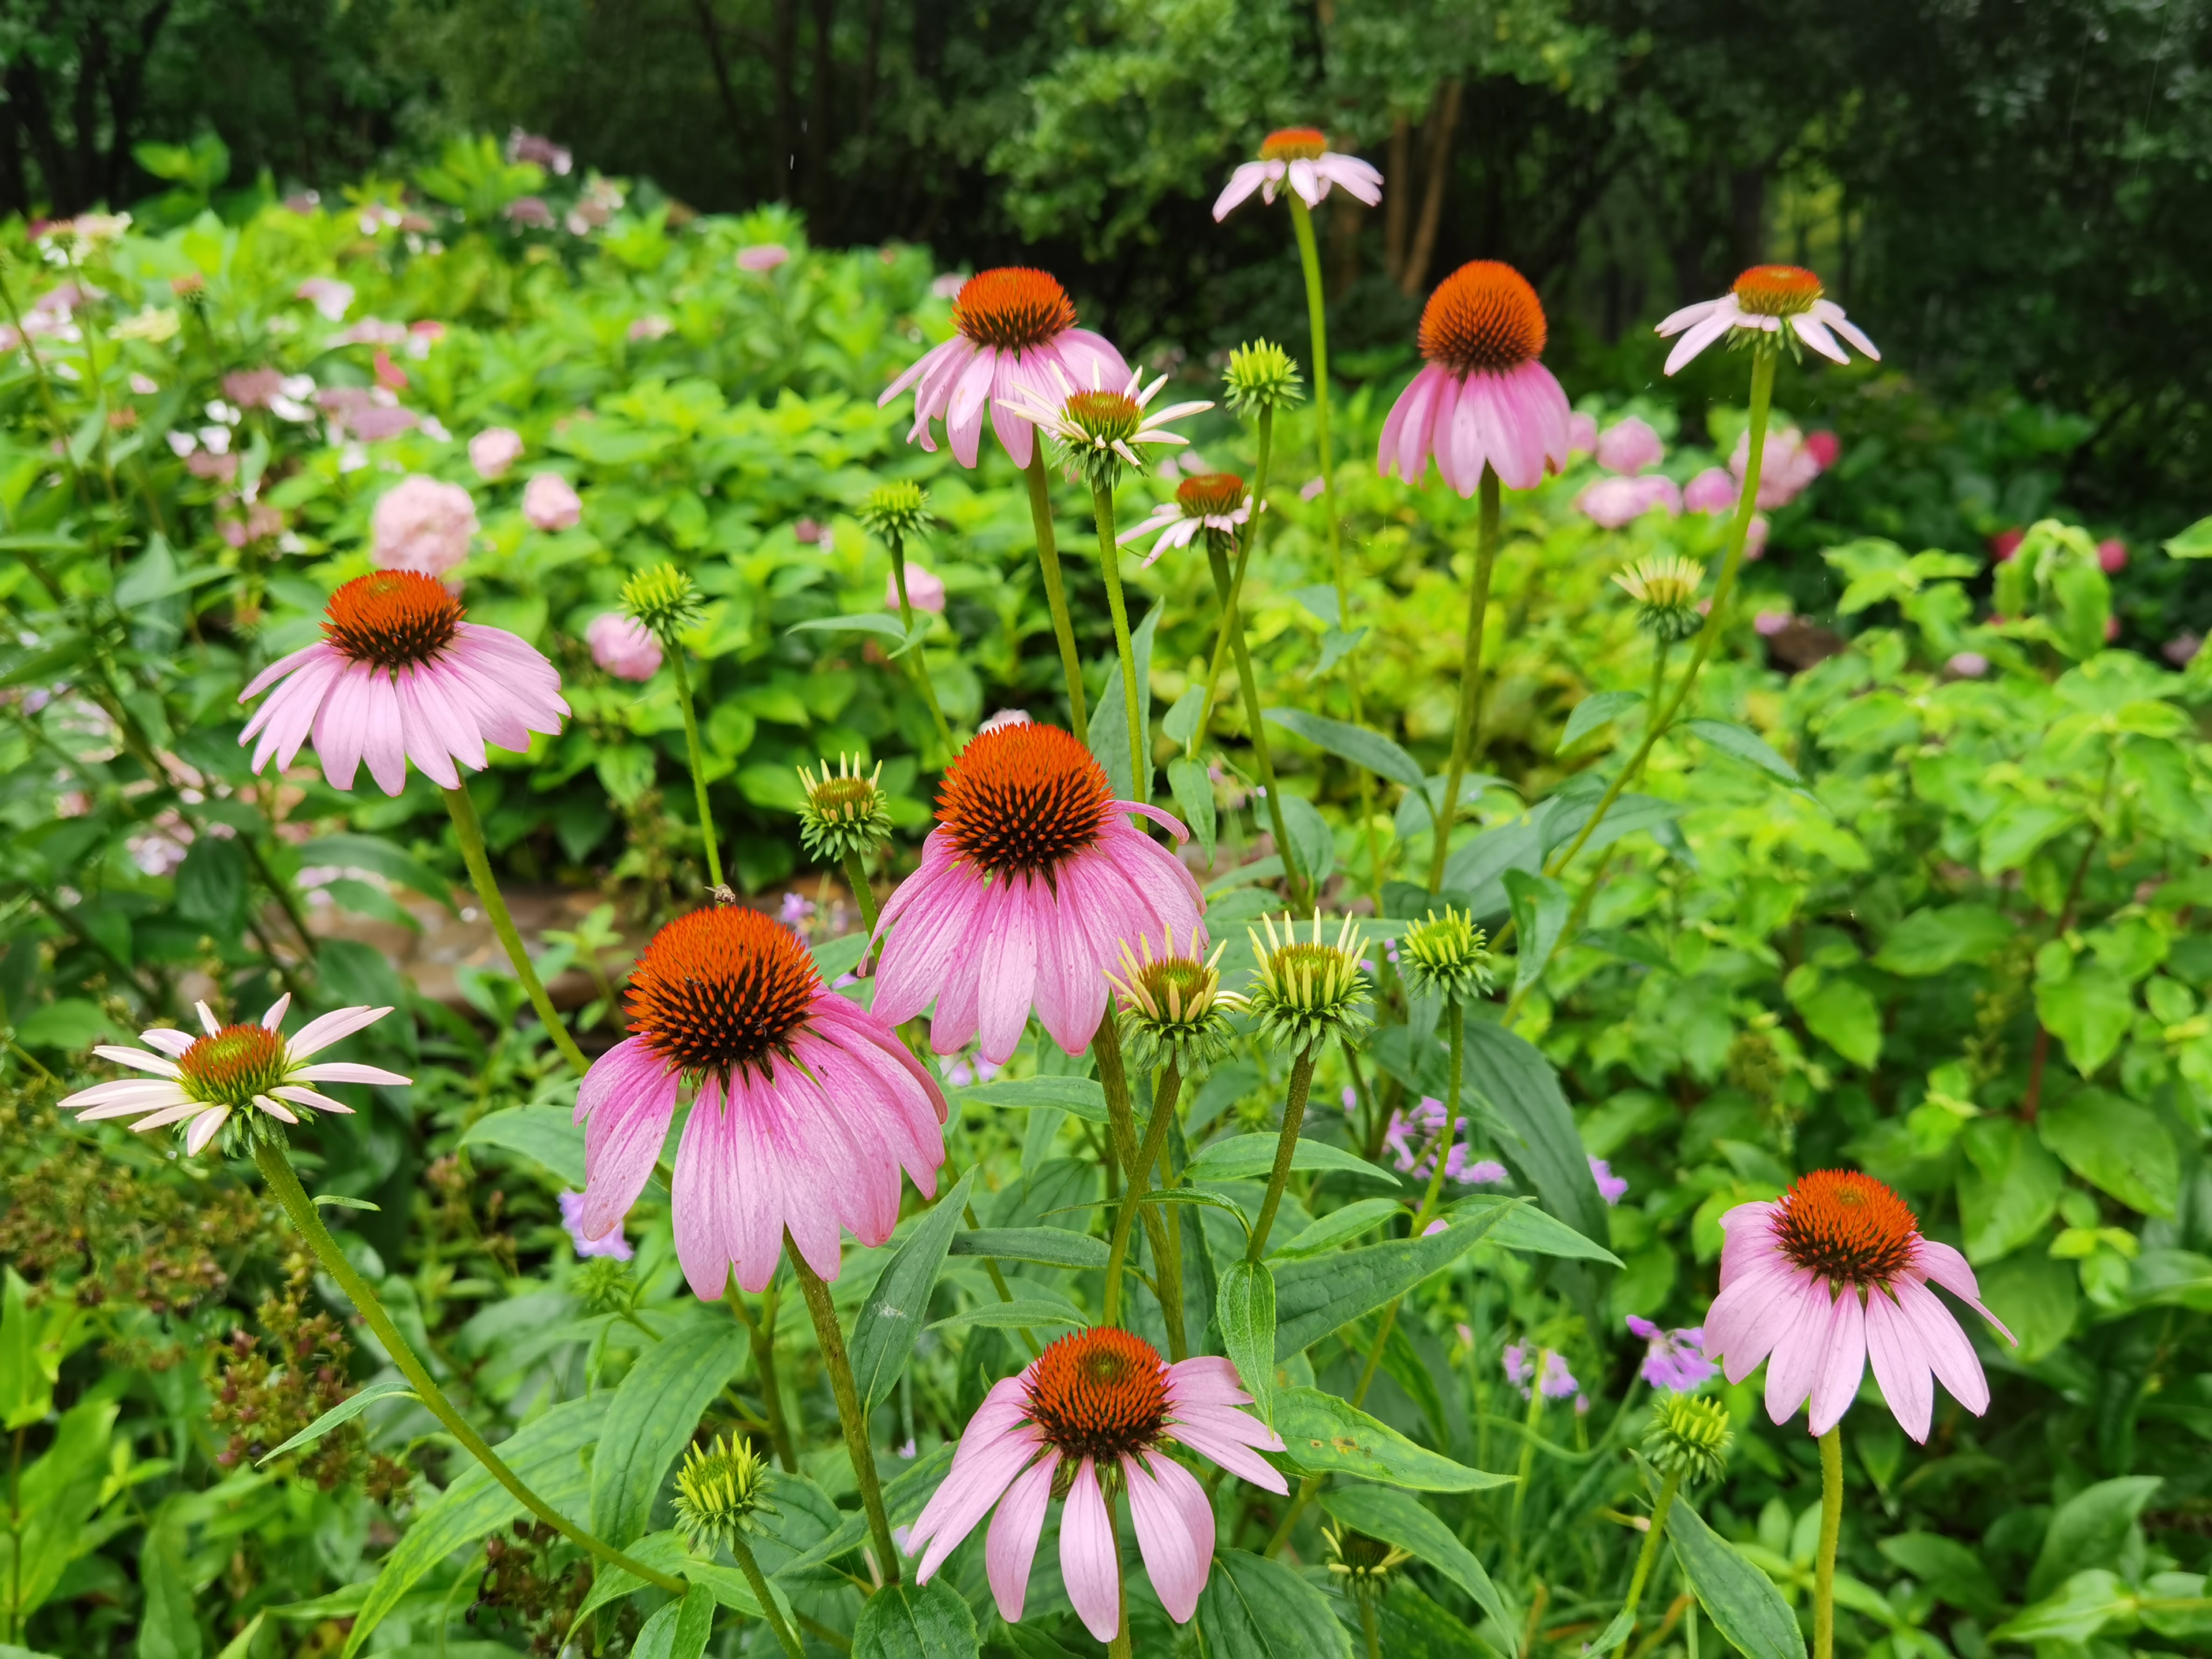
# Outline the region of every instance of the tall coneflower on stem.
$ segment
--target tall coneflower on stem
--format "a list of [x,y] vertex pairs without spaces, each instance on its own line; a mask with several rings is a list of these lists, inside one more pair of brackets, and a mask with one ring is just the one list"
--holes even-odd
[[908,440],[933,451],[933,421],[941,420],[955,458],[965,468],[977,465],[982,422],[988,409],[994,432],[1014,465],[1025,471],[1042,579],[1068,690],[1073,731],[1087,731],[1085,699],[1052,521],[1048,477],[1031,421],[1006,401],[1025,391],[1035,399],[1054,395],[1048,371],[1058,369],[1073,384],[1120,385],[1129,377],[1128,367],[1115,346],[1096,333],[1077,327],[1075,305],[1056,279],[1038,269],[1010,267],[985,270],[967,280],[952,302],[955,335],[926,354],[880,395],[879,407],[913,386],[915,416]]
[[1422,482],[1432,455],[1443,480],[1464,498],[1480,493],[1477,547],[1469,596],[1458,704],[1443,799],[1437,804],[1435,842],[1428,886],[1432,893],[1442,888],[1461,789],[1480,727],[1483,634],[1499,538],[1501,486],[1528,489],[1569,459],[1569,406],[1563,389],[1539,360],[1548,336],[1545,314],[1534,289],[1516,270],[1498,261],[1478,260],[1465,264],[1437,288],[1424,310],[1419,330],[1419,346],[1427,362],[1398,398],[1384,424],[1378,451],[1378,468],[1386,477],[1394,469],[1409,484]]
[[362,766],[388,796],[401,793],[410,763],[441,787],[471,882],[531,1002],[562,1056],[580,1073],[589,1065],[546,994],[491,872],[482,830],[461,770],[485,769],[488,746],[526,752],[533,732],[557,734],[568,710],[553,665],[514,634],[466,622],[462,606],[441,582],[417,571],[385,569],[349,581],[331,594],[321,628],[324,638],[268,665],[240,694],[241,702],[270,693],[246,725],[240,743],[255,743],[252,768],[258,774],[273,757],[282,771],[311,738],[331,787],[349,791]]
[[906,544],[928,520],[926,494],[911,483],[902,482],[881,486],[869,494],[859,511],[863,523],[889,548],[902,627],[910,641],[905,653],[912,664],[913,675],[932,718],[945,757],[949,760],[956,746],[936,693],[921,645],[914,640],[915,608],[909,595]]
[[704,608],[691,578],[672,564],[665,563],[636,574],[625,585],[621,596],[624,614],[655,635],[672,666],[684,726],[687,754],[711,888],[719,898],[726,890],[705,774],[703,755],[682,635],[698,624]]

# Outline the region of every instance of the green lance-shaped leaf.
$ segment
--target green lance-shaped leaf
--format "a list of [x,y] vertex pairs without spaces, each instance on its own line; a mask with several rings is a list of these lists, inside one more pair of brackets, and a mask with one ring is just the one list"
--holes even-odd
[[1265,1264],[1238,1260],[1222,1273],[1218,1283],[1215,1315],[1225,1352],[1263,1419],[1272,1421],[1275,1363],[1276,1297],[1273,1277]]
[[1570,1260],[1589,1260],[1617,1268],[1624,1265],[1617,1256],[1574,1229],[1528,1202],[1492,1195],[1480,1195],[1455,1202],[1446,1212],[1455,1218],[1472,1217],[1496,1210],[1500,1212],[1488,1243],[1524,1254],[1548,1255]]
[[1291,732],[1325,750],[1363,768],[1388,781],[1417,791],[1422,787],[1425,776],[1419,764],[1397,743],[1365,727],[1292,708],[1269,708],[1264,719]]
[[1323,1494],[1320,1501],[1327,1513],[1340,1522],[1369,1536],[1406,1549],[1454,1582],[1506,1630],[1519,1630],[1522,1614],[1507,1595],[1492,1582],[1481,1563],[1446,1524],[1407,1492],[1382,1486],[1365,1485],[1335,1488]]
[[1285,1360],[1340,1328],[1390,1301],[1457,1260],[1494,1229],[1501,1212],[1454,1220],[1444,1231],[1423,1237],[1393,1241],[1364,1249],[1287,1263],[1275,1273],[1278,1319],[1275,1358]]
[[965,1601],[947,1579],[940,1577],[924,1587],[905,1583],[880,1590],[864,1603],[853,1633],[853,1659],[972,1659],[980,1650],[980,1639],[975,1619]]
[[1283,1390],[1274,1403],[1273,1425],[1285,1443],[1285,1457],[1308,1475],[1336,1474],[1415,1490],[1442,1492],[1478,1491],[1510,1485],[1512,1478],[1474,1469],[1428,1449],[1337,1396],[1309,1386]]
[[670,1601],[648,1618],[631,1649],[632,1659],[701,1659],[712,1632],[718,1604],[713,1590],[702,1583],[692,1583],[681,1601]]
[[1678,1496],[1668,1514],[1667,1530],[1691,1589],[1721,1634],[1748,1659],[1805,1659],[1807,1647],[1794,1613],[1768,1576],[1705,1524],[1686,1498]]
[[1621,714],[1642,703],[1644,698],[1634,692],[1619,690],[1595,693],[1577,704],[1569,719],[1557,746],[1558,753],[1565,753],[1585,737],[1615,721]]
[[571,1188],[580,1188],[586,1184],[586,1128],[574,1122],[570,1108],[548,1105],[514,1107],[489,1114],[470,1127],[461,1138],[462,1146],[489,1146],[520,1154],[532,1160]]
[[854,1383],[865,1408],[872,1408],[889,1396],[910,1355],[953,1237],[959,1228],[975,1173],[972,1169],[941,1199],[882,1270],[856,1323],[849,1348]]
[[1270,1247],[1270,1260],[1295,1260],[1324,1255],[1367,1232],[1404,1209],[1404,1206],[1396,1200],[1376,1198],[1354,1201],[1323,1216],[1285,1242]]
[[314,1421],[257,1460],[257,1467],[264,1466],[275,1459],[308,1446],[354,1418],[376,1401],[392,1397],[417,1398],[411,1386],[398,1378],[385,1378],[370,1382],[317,1418]]
[[1282,1562],[1228,1548],[1216,1558],[1195,1616],[1210,1659],[1352,1659],[1351,1633],[1336,1616],[1328,1597]]
[[653,1507],[672,1465],[691,1438],[707,1407],[744,1364],[749,1350],[745,1332],[726,1316],[694,1324],[647,1346],[613,1394],[592,1459],[592,1531],[619,1547],[646,1532]]
[[1106,1123],[1107,1115],[1103,1085],[1093,1078],[1038,1077],[1030,1079],[994,1082],[960,1091],[963,1102],[988,1109],[1058,1109],[1094,1123]]
[[1104,1240],[1059,1227],[980,1229],[956,1233],[951,1242],[951,1254],[1079,1269],[1103,1268],[1107,1263],[1109,1250]]
[[[1191,1160],[1185,1178],[1198,1182],[1221,1182],[1266,1176],[1273,1169],[1280,1138],[1273,1133],[1255,1133],[1231,1138],[1208,1145]],[[1291,1167],[1293,1170],[1333,1170],[1358,1173],[1393,1186],[1401,1185],[1397,1176],[1338,1147],[1301,1138],[1295,1143]]]

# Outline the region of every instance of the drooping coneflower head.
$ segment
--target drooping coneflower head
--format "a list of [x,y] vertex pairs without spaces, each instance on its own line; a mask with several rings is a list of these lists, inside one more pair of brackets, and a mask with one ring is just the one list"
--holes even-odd
[[1176,951],[1171,927],[1166,936],[1166,954],[1155,957],[1148,935],[1139,940],[1142,958],[1123,940],[1118,971],[1109,969],[1105,978],[1121,999],[1122,1025],[1141,1066],[1174,1061],[1186,1076],[1225,1053],[1232,1036],[1227,1017],[1229,1011],[1244,1005],[1243,997],[1221,990],[1218,963],[1225,945],[1217,945],[1211,957],[1200,958],[1200,938],[1194,931],[1183,951]]
[[1772,1223],[1776,1246],[1790,1263],[1838,1286],[1887,1286],[1913,1264],[1921,1236],[1915,1214],[1889,1187],[1856,1170],[1817,1170],[1803,1176],[1776,1203]]
[[1345,1527],[1325,1530],[1330,1573],[1340,1578],[1346,1591],[1358,1600],[1379,1600],[1387,1592],[1391,1577],[1413,1558],[1410,1551]]
[[1507,372],[1539,358],[1548,338],[1546,319],[1535,290],[1515,268],[1499,261],[1475,260],[1464,264],[1436,289],[1424,310],[1417,337],[1423,356],[1457,374]]
[[1615,574],[1612,580],[1638,605],[1637,624],[1656,639],[1673,643],[1696,633],[1704,623],[1696,608],[1696,597],[1705,573],[1703,565],[1674,554],[1642,560]]
[[1808,313],[1824,295],[1824,289],[1818,276],[1808,270],[1784,264],[1764,264],[1744,270],[1731,287],[1741,311],[1752,315],[1788,317]]
[[395,569],[374,572],[340,586],[329,600],[321,630],[329,645],[348,659],[393,671],[435,660],[453,644],[465,613],[459,603],[439,580],[418,571]]
[[1006,267],[981,271],[963,283],[952,305],[954,325],[963,337],[979,344],[1019,351],[1040,345],[1076,325],[1076,309],[1061,284],[1049,274],[1030,267]]
[[1245,481],[1237,474],[1218,471],[1187,477],[1176,487],[1176,498],[1188,517],[1224,517],[1233,514],[1245,502]]
[[1258,158],[1264,161],[1302,160],[1317,160],[1328,151],[1326,135],[1318,129],[1308,127],[1290,127],[1272,131],[1261,143]]
[[673,1068],[687,1073],[726,1074],[749,1066],[771,1075],[774,1057],[788,1054],[790,1041],[804,1024],[821,981],[812,958],[796,934],[763,913],[738,905],[698,910],[674,920],[658,932],[631,971],[627,995],[631,1030]]
[[1106,1466],[1158,1443],[1169,1413],[1168,1370],[1158,1352],[1142,1339],[1118,1328],[1099,1327],[1066,1335],[1049,1344],[1030,1368],[1025,1387],[1027,1413],[1049,1444],[1071,1463],[1089,1458]]
[[1102,823],[1114,798],[1103,768],[1076,738],[1060,728],[1033,721],[1004,726],[971,739],[948,769],[938,800],[938,816],[958,852],[994,878],[1007,879],[1020,875],[1050,876],[1066,860],[1097,844]]
[[281,1034],[258,1023],[228,1024],[214,1034],[200,1036],[176,1060],[185,1094],[194,1101],[241,1109],[286,1082],[289,1054]]
[[870,854],[890,838],[892,829],[888,798],[880,783],[881,763],[870,773],[863,774],[853,757],[841,754],[835,771],[825,759],[818,778],[805,766],[797,769],[807,799],[800,811],[801,839],[810,856],[823,863],[841,863],[849,853]]
[[1297,1054],[1339,1034],[1358,1030],[1368,1023],[1364,1010],[1369,984],[1359,955],[1361,943],[1357,923],[1347,916],[1334,942],[1322,939],[1321,917],[1316,912],[1311,939],[1298,939],[1294,923],[1285,917],[1283,937],[1278,939],[1273,918],[1261,918],[1262,933],[1248,930],[1256,965],[1247,996],[1250,1006],[1270,1036]]

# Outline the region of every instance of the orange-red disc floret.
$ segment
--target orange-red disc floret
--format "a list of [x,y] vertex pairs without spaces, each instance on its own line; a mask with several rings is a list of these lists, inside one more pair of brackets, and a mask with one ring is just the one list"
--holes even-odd
[[410,570],[376,571],[343,584],[331,596],[321,629],[327,642],[349,659],[393,670],[434,660],[453,642],[464,614],[462,606],[439,580],[422,573]]
[[737,905],[694,911],[669,923],[656,934],[630,973],[627,999],[631,1029],[673,1066],[685,1072],[723,1073],[750,1064],[771,1074],[774,1056],[788,1054],[792,1039],[804,1024],[821,981],[811,956],[796,934],[762,912]]
[[1063,1336],[1048,1346],[1029,1370],[1026,1389],[1027,1414],[1064,1458],[1110,1462],[1159,1443],[1169,1410],[1166,1369],[1158,1352],[1143,1339],[1115,1327],[1100,1327]]
[[1272,131],[1261,144],[1259,159],[1268,161],[1317,159],[1327,152],[1326,135],[1320,130],[1309,127],[1291,127]]
[[230,1024],[196,1040],[177,1061],[185,1094],[196,1100],[242,1105],[283,1083],[287,1051],[282,1036],[257,1024]]
[[1921,1234],[1915,1214],[1891,1188],[1872,1177],[1856,1171],[1820,1170],[1802,1176],[1778,1202],[1772,1225],[1777,1246],[1791,1263],[1838,1285],[1887,1285],[1912,1266]]
[[1818,277],[1811,271],[1790,265],[1768,264],[1750,268],[1736,279],[1732,290],[1742,311],[1752,314],[1783,317],[1808,313],[1825,292]]
[[1043,343],[1076,325],[1075,307],[1061,284],[1047,272],[1030,267],[1006,267],[981,271],[963,283],[952,305],[954,322],[960,334],[979,344],[1021,351]]
[[1096,844],[1114,798],[1104,770],[1081,743],[1060,728],[1032,721],[1003,727],[972,738],[947,771],[938,800],[938,817],[958,852],[996,878],[1024,874],[1050,876],[1065,860]]
[[1498,261],[1478,260],[1467,263],[1437,288],[1425,308],[1419,329],[1418,343],[1425,357],[1458,374],[1508,371],[1538,358],[1548,338],[1545,314],[1534,289],[1515,268]]
[[1225,516],[1236,512],[1243,502],[1245,489],[1243,478],[1231,472],[1202,474],[1185,478],[1177,487],[1175,497],[1188,516]]

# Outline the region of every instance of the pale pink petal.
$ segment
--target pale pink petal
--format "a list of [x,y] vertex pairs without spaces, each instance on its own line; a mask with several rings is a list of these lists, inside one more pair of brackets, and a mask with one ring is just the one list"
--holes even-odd
[[1206,1406],[1235,1407],[1250,1404],[1253,1398],[1244,1390],[1235,1365],[1227,1358],[1200,1355],[1168,1366],[1168,1395],[1173,1407]]
[[980,349],[954,385],[945,418],[948,443],[961,465],[971,468],[977,464],[981,424],[996,372],[1000,350],[988,347]]
[[[925,1583],[999,1501],[1010,1485],[1035,1461],[1042,1447],[1042,1434],[1032,1428],[1026,1436],[1012,1435],[996,1440],[962,1468],[956,1468],[939,1486],[910,1535],[917,1542],[927,1535],[927,1546],[917,1567],[916,1581]],[[1042,1461],[1048,1467],[1053,1460],[1048,1453]],[[922,1521],[929,1522],[925,1534]]]
[[1121,1468],[1133,1526],[1144,1565],[1162,1603],[1175,1623],[1187,1623],[1193,1615],[1207,1577],[1213,1540],[1210,1510],[1207,1531],[1202,1543],[1191,1528],[1185,1486],[1196,1492],[1202,1505],[1205,1495],[1190,1474],[1170,1457],[1124,1457]]
[[1986,1412],[1990,1401],[1988,1384],[1980,1363],[1966,1337],[1947,1307],[1923,1284],[1908,1277],[1899,1279],[1892,1287],[1899,1309],[1920,1339],[1920,1346],[1934,1373],[1949,1392],[1977,1416]]
[[164,1108],[130,1126],[134,1132],[143,1132],[167,1126],[204,1113],[209,1109],[204,1103],[185,1099],[173,1105]]
[[1032,878],[1024,877],[994,885],[986,908],[978,947],[981,1053],[984,1060],[996,1066],[1007,1061],[1023,1036],[1036,989],[1037,956],[1036,933],[1051,923],[1054,902],[1049,890]]
[[1732,301],[1717,302],[1715,309],[1683,335],[1669,354],[1663,372],[1672,376],[1741,319]]
[[185,1150],[189,1155],[196,1155],[204,1149],[230,1115],[230,1107],[219,1105],[205,1109],[190,1123],[185,1133]]
[[[884,939],[876,969],[874,1009],[887,1022],[897,1025],[923,1011],[939,995],[949,975],[972,945],[973,938],[991,890],[969,867],[945,865],[938,872],[925,869],[908,878],[886,906],[877,938]],[[882,929],[896,919],[886,940]],[[895,916],[890,904],[900,904],[902,914]],[[909,914],[902,900],[915,906]]]
[[352,1109],[307,1088],[289,1085],[280,1085],[270,1091],[276,1097],[307,1106],[315,1110],[351,1115]]
[[2018,1346],[2013,1334],[1979,1297],[1978,1281],[1965,1256],[1952,1247],[1924,1237],[1918,1242],[1917,1264],[1920,1272],[1928,1279],[1959,1297],[2003,1335],[2008,1342]]
[[1872,361],[1880,361],[1881,354],[1869,337],[1849,320],[1842,308],[1832,301],[1823,300],[1814,302],[1812,314],[1833,330]]
[[163,1056],[115,1045],[100,1044],[93,1048],[92,1054],[118,1064],[160,1077],[174,1079],[181,1077],[181,1071],[173,1061]]
[[1309,207],[1316,206],[1326,197],[1328,188],[1328,180],[1321,175],[1313,159],[1300,157],[1291,161],[1287,167],[1287,181]]
[[62,1108],[72,1109],[118,1100],[166,1102],[181,1097],[181,1084],[164,1079],[148,1077],[134,1077],[109,1081],[70,1094],[58,1103]]
[[360,764],[371,706],[371,686],[378,672],[360,665],[349,665],[334,681],[318,709],[313,724],[313,740],[327,782],[335,789],[351,790]]
[[409,1085],[412,1079],[374,1066],[354,1062],[326,1062],[295,1069],[289,1076],[307,1082],[331,1082],[394,1086]]
[[1724,1373],[1731,1383],[1740,1382],[1759,1367],[1796,1321],[1802,1304],[1820,1293],[1809,1274],[1775,1257],[1747,1269],[1717,1295],[1705,1321],[1706,1354],[1723,1361]]
[[292,999],[291,992],[285,992],[264,1012],[260,1023],[264,1029],[273,1031],[280,1030],[283,1019],[289,1010]]
[[325,641],[319,640],[269,664],[254,677],[240,694],[238,700],[241,703],[252,701],[276,683],[312,663],[337,659],[337,652]]
[[369,675],[364,682],[368,702],[363,732],[363,758],[375,783],[389,796],[398,796],[405,787],[407,757],[400,707],[396,690],[390,674],[380,672]]
[[1061,1571],[1069,1597],[1085,1627],[1101,1642],[1111,1642],[1118,1632],[1121,1618],[1121,1589],[1113,1527],[1091,1460],[1085,1457],[1078,1468],[1063,1507],[1060,1547]]
[[1223,221],[1228,213],[1248,198],[1269,179],[1269,163],[1253,161],[1241,165],[1233,171],[1229,182],[1213,205],[1212,216],[1217,222]]
[[1833,1316],[1832,1297],[1825,1281],[1815,1281],[1810,1293],[1798,1299],[1796,1316],[1777,1342],[1769,1360],[1765,1399],[1771,1419],[1778,1425],[1786,1421],[1807,1401],[1820,1372]]
[[1802,313],[1792,316],[1789,320],[1793,330],[1804,343],[1823,356],[1838,363],[1849,363],[1848,355],[1823,323],[1813,315]]
[[893,380],[878,397],[878,408],[887,406],[892,399],[913,386],[948,355],[965,355],[962,349],[972,349],[972,343],[957,334],[923,355]]
[[1670,313],[1656,326],[1655,331],[1662,337],[1669,337],[1710,316],[1721,301],[1717,300],[1708,300],[1692,303]]
[[1315,163],[1316,172],[1341,186],[1364,204],[1371,206],[1379,203],[1383,179],[1379,171],[1370,164],[1358,158],[1330,153],[1326,154]]
[[1278,1493],[1287,1493],[1287,1484],[1283,1475],[1248,1446],[1212,1419],[1181,1417],[1165,1430],[1167,1436],[1253,1484]]
[[180,1058],[197,1039],[190,1034],[167,1028],[153,1028],[140,1033],[141,1040],[161,1053],[173,1059]]
[[986,1567],[994,1599],[1002,1617],[1011,1623],[1021,1620],[1027,1585],[1048,1506],[1057,1459],[1046,1455],[1030,1466],[1011,1484],[1000,1503],[986,1538]]
[[289,1059],[295,1063],[368,1026],[394,1011],[391,1006],[352,1006],[334,1010],[309,1022],[286,1044]]
[[1835,1300],[1811,1389],[1809,1430],[1817,1437],[1838,1423],[1854,1400],[1865,1371],[1866,1356],[1863,1310],[1858,1291],[1847,1285]]
[[678,1074],[650,1048],[643,1037],[633,1036],[596,1060],[579,1086],[575,1118],[586,1125],[586,1184],[580,1224],[586,1239],[596,1239],[612,1231],[635,1202],[661,1153],[682,1082]]
[[344,670],[344,661],[333,653],[308,664],[274,691],[260,706],[240,734],[241,744],[258,736],[252,760],[252,769],[258,774],[273,756],[281,769],[289,766],[310,734],[325,699]]
[[1916,1443],[1925,1444],[1932,1420],[1933,1382],[1930,1368],[1914,1327],[1891,1296],[1879,1288],[1869,1291],[1863,1316],[1867,1353],[1881,1394],[1901,1427]]
[[[1387,478],[1395,469],[1407,483],[1418,483],[1425,465],[1425,428],[1427,411],[1437,381],[1430,368],[1425,366],[1400,393],[1386,418],[1377,447],[1377,474]],[[1419,460],[1413,459],[1406,441],[1411,434],[1422,447]]]

